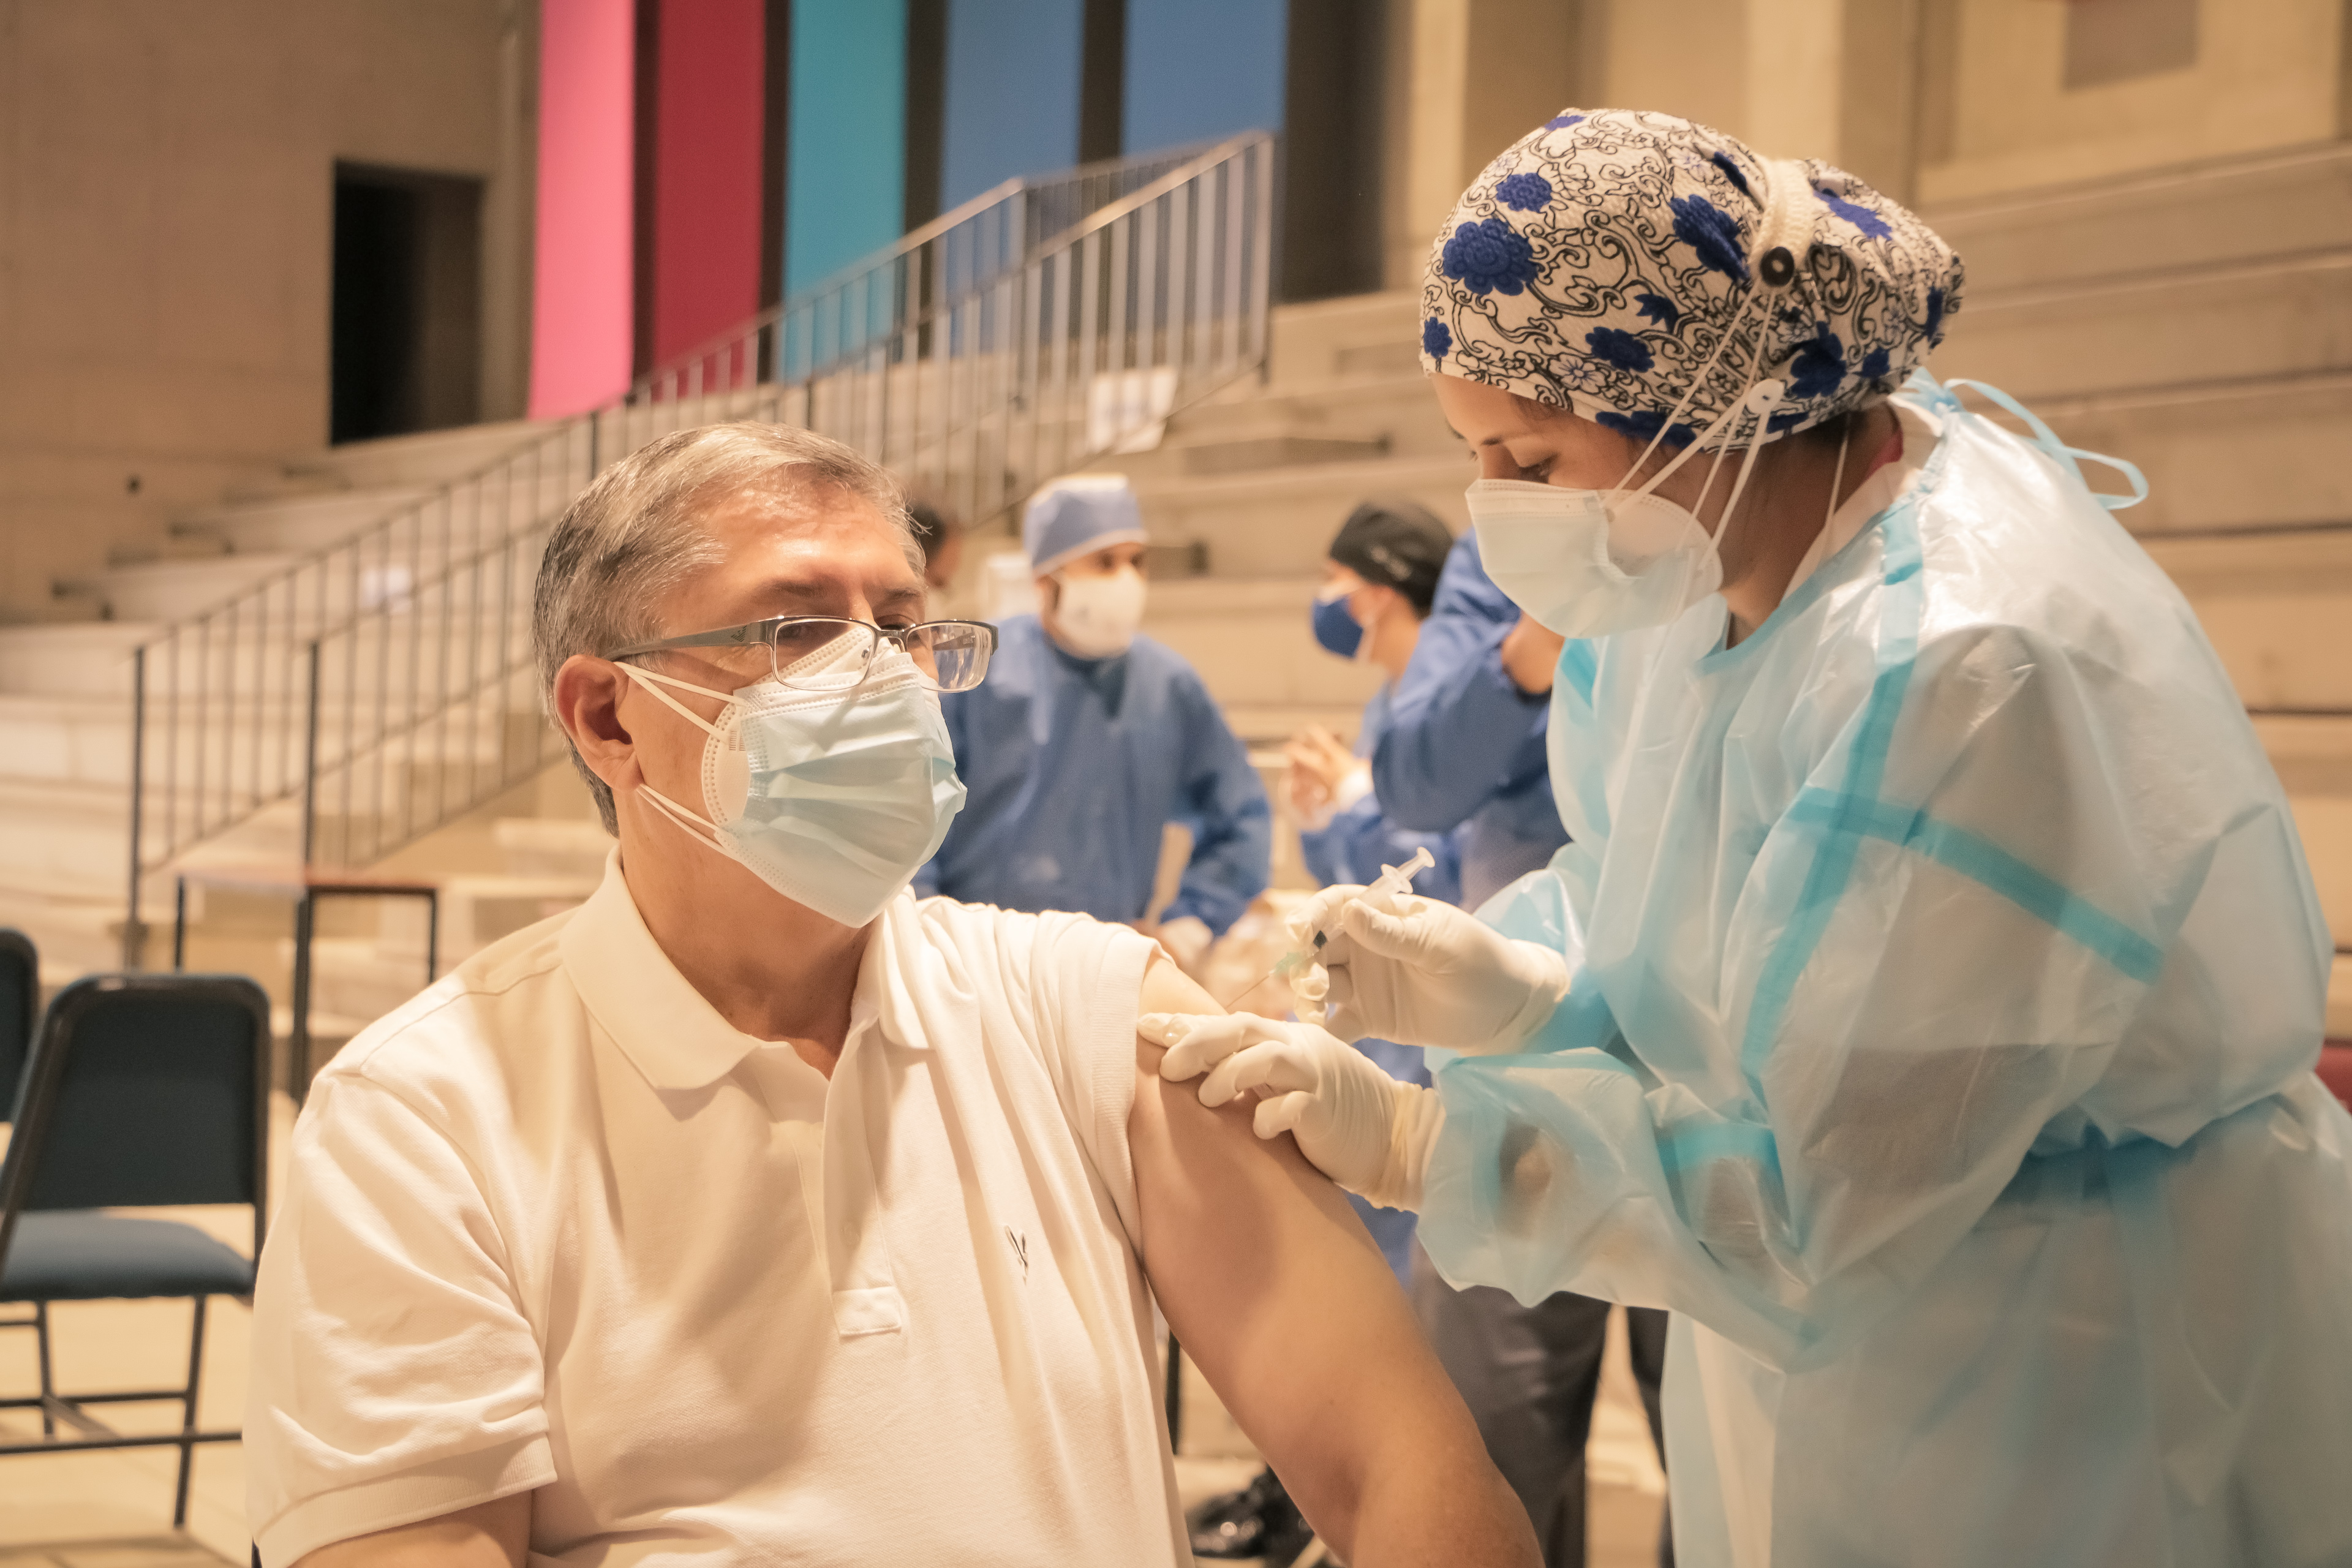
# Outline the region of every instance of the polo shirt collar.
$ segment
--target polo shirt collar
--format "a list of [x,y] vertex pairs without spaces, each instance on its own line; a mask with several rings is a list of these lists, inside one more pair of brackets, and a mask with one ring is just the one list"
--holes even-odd
[[[734,1029],[683,975],[647,930],[628,889],[616,848],[610,852],[602,884],[565,925],[559,938],[559,952],[566,972],[591,1016],[650,1084],[658,1090],[691,1090],[706,1087],[732,1072],[751,1052],[777,1045]],[[887,935],[877,930],[862,961],[852,1004],[849,1037],[852,1040],[877,1021]]]

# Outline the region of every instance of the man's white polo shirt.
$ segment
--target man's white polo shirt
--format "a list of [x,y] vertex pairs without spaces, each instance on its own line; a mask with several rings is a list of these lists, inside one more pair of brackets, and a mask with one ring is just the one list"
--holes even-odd
[[901,896],[879,921],[857,979],[849,1038],[831,1083],[791,1050],[734,1031],[681,976],[646,930],[614,860],[588,904],[493,946],[353,1041],[318,1079],[294,1136],[290,1184],[259,1269],[247,1444],[251,1524],[269,1568],[324,1544],[533,1488],[532,1563],[1171,1563],[1187,1560],[1155,1377],[1128,1132],[1138,994],[1151,944],[1126,928]]

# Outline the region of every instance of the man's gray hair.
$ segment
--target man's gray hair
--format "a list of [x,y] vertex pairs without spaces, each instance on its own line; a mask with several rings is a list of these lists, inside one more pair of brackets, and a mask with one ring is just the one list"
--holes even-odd
[[[891,473],[839,441],[794,426],[743,422],[678,431],[642,447],[599,476],[568,508],[548,538],[535,585],[532,632],[542,700],[552,716],[554,678],[572,655],[599,656],[632,644],[715,627],[660,628],[655,622],[656,606],[667,590],[723,559],[722,546],[698,525],[698,513],[710,502],[749,491],[794,500],[826,492],[872,503],[892,531],[918,574],[924,559],[909,526],[902,486]],[[571,757],[588,784],[607,831],[618,835],[612,791],[586,765],[574,746]]]

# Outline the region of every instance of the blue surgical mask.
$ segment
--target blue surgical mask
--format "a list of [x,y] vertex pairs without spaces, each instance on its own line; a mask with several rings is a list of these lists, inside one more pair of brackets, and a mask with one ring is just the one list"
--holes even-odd
[[701,772],[707,818],[645,786],[650,803],[704,845],[746,866],[782,895],[845,925],[861,926],[874,920],[938,848],[965,796],[937,699],[906,654],[887,647],[860,682],[845,675],[843,689],[799,690],[767,678],[726,695],[730,707],[714,724],[659,689],[665,685],[702,691],[709,689],[622,664],[647,689],[709,732]]
[[1311,622],[1316,641],[1327,650],[1343,658],[1355,658],[1363,640],[1363,629],[1348,609],[1349,589],[1335,586],[1318,594],[1311,609]]

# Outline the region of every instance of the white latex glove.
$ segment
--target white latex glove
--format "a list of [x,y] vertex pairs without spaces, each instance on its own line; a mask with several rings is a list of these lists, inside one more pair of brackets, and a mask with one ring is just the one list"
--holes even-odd
[[1324,1005],[1326,1026],[1344,1039],[1373,1037],[1473,1054],[1504,1054],[1515,1051],[1541,1028],[1569,990],[1571,976],[1563,955],[1539,944],[1506,938],[1461,909],[1416,896],[1401,896],[1388,913],[1365,901],[1350,903],[1333,920],[1333,910],[1362,888],[1344,885],[1325,889],[1291,916],[1291,930],[1307,942],[1318,928],[1328,934],[1318,960],[1329,977]]
[[1160,923],[1157,931],[1157,939],[1182,971],[1197,977],[1213,942],[1213,935],[1203,921],[1196,917],[1183,916]]
[[1162,1079],[1179,1082],[1210,1069],[1199,1095],[1203,1105],[1219,1108],[1244,1090],[1261,1090],[1253,1127],[1261,1140],[1292,1131],[1303,1154],[1339,1184],[1379,1206],[1417,1210],[1422,1201],[1424,1173],[1444,1116],[1442,1098],[1433,1090],[1391,1079],[1360,1052],[1318,1027],[1244,1014],[1219,1016],[1152,1014],[1138,1019],[1142,1037],[1171,1047],[1159,1067]]

